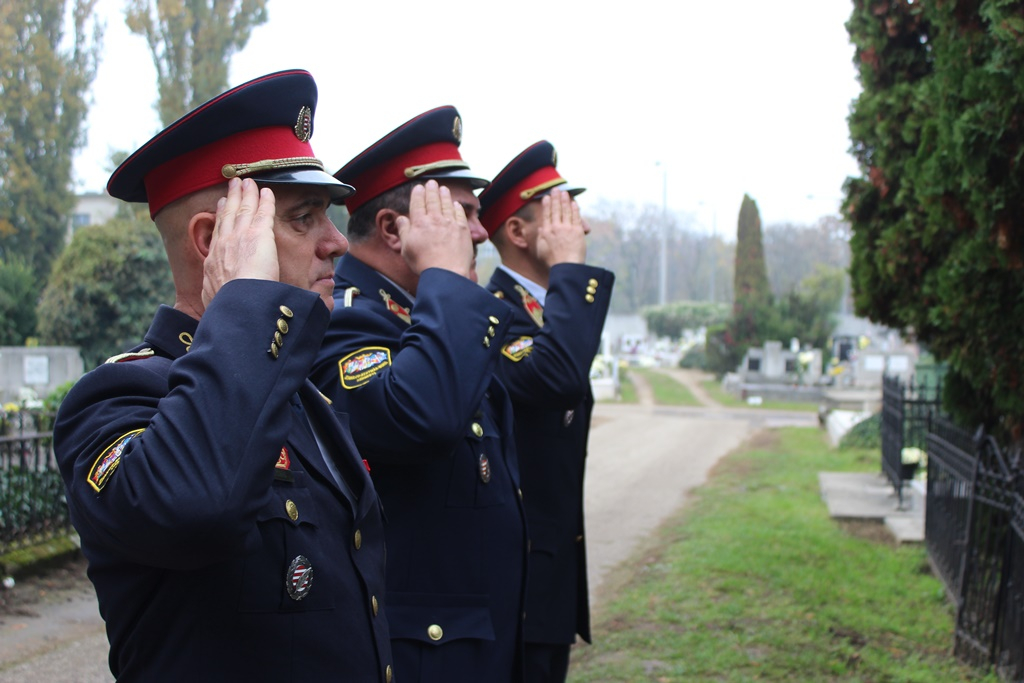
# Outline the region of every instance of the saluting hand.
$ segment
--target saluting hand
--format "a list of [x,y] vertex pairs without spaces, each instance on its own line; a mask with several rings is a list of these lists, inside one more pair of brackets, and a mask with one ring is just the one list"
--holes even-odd
[[274,230],[276,201],[272,190],[266,188],[260,189],[252,179],[241,180],[234,178],[229,181],[227,196],[219,200],[209,251],[204,263],[204,278],[202,296],[204,306],[208,306],[213,297],[226,282],[243,278],[279,281],[279,265]]
[[415,185],[411,191],[409,216],[399,216],[396,220],[402,255],[411,269],[418,274],[431,267],[446,269],[466,277],[470,276],[474,255],[472,240],[465,212],[460,203],[452,200],[449,188],[439,185],[436,180],[428,180],[425,185]]
[[586,226],[582,219],[578,205],[566,191],[556,189],[541,198],[541,223],[538,229],[536,244],[536,258],[549,267],[559,263],[584,263],[586,255]]

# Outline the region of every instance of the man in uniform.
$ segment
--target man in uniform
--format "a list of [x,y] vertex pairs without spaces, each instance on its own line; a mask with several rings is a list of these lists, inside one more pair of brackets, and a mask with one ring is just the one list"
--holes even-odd
[[184,116],[137,150],[110,176],[108,192],[125,201],[146,202],[165,243],[175,285],[176,304],[159,308],[143,343],[83,376],[58,410],[54,439],[72,520],[80,535],[110,642],[109,665],[118,681],[392,681],[389,631],[384,613],[384,534],[379,499],[348,432],[307,377],[330,317],[333,261],[347,250],[346,240],[325,215],[327,207],[353,191],[324,171],[309,145],[318,90],[307,71],[278,72],[234,88]]
[[[511,311],[473,281],[474,239],[487,239],[476,215],[477,200],[472,191],[487,182],[473,174],[459,154],[462,125],[456,109],[448,106],[431,110],[407,122],[365,150],[334,175],[341,181],[358,185],[360,192],[348,198],[350,252],[339,260],[335,274],[335,309],[312,378],[351,420],[354,440],[367,461],[386,514],[388,613],[397,673],[405,681],[454,683],[505,682],[521,679],[521,638],[526,542],[508,395],[493,376]],[[428,224],[419,218],[428,207],[439,203],[447,220]]]
[[556,169],[555,149],[543,140],[531,146],[509,163],[480,195],[480,217],[502,261],[486,287],[510,306],[515,318],[502,339],[498,374],[513,399],[515,419],[515,434],[531,540],[525,628],[526,640],[526,679],[532,683],[566,680],[570,647],[577,634],[590,641],[586,555],[584,540],[583,486],[588,434],[593,400],[588,376],[598,348],[615,276],[605,269],[585,265],[587,226],[573,197],[584,189],[567,187]]

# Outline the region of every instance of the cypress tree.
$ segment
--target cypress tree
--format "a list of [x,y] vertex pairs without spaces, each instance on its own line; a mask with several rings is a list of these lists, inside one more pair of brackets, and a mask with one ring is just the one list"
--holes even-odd
[[761,222],[757,203],[750,197],[744,194],[738,218],[734,276],[734,296],[733,317],[730,327],[730,344],[743,348],[738,352],[741,358],[747,346],[761,342],[759,333],[763,333],[772,308],[772,297],[767,274],[763,243]]
[[848,26],[863,89],[849,116],[852,149],[862,174],[847,181],[844,210],[851,224],[851,274],[856,312],[912,335],[951,368],[945,402],[967,427],[983,424],[1002,438],[1019,443],[1024,437],[1024,347],[1021,323],[1024,313],[1024,115],[1024,2],[1009,0],[965,0],[958,3],[856,0]]

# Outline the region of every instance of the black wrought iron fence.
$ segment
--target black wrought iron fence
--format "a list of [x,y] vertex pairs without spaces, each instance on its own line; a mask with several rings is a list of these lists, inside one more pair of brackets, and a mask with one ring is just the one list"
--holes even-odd
[[940,417],[933,420],[927,439],[927,479],[925,517],[925,541],[931,563],[946,586],[952,599],[959,595],[960,580],[967,535],[975,465],[975,444],[973,435],[957,426],[947,419]]
[[1024,481],[1019,450],[1008,457],[996,442],[980,430],[973,436],[943,418],[934,418],[927,438],[928,480],[926,506],[926,544],[930,561],[956,602],[957,612],[954,652],[959,659],[985,667],[994,666],[1004,681],[1024,681],[1024,557]]
[[66,533],[72,528],[69,520],[63,484],[55,459],[52,446],[52,431],[37,431],[37,427],[50,427],[48,416],[35,416],[31,419],[23,418],[12,434],[0,436],[0,554]]
[[964,556],[960,587],[954,653],[962,660],[983,665],[995,663],[998,633],[1011,537],[1012,487],[1014,476],[1000,449],[991,437],[979,436],[976,450],[973,492],[968,519],[968,533]]
[[997,646],[998,656],[996,660],[997,668],[1006,680],[1024,681],[1024,596],[1024,480],[1018,468],[1011,518],[1010,545],[1007,555],[1008,561],[1005,591],[1003,602],[1006,609],[1000,624]]
[[912,479],[917,470],[918,464],[904,462],[904,449],[915,448],[924,452],[930,421],[941,414],[941,382],[929,384],[904,383],[896,376],[884,376],[883,381],[883,395],[881,425],[882,457],[882,471],[891,483],[899,497],[901,508],[904,482]]

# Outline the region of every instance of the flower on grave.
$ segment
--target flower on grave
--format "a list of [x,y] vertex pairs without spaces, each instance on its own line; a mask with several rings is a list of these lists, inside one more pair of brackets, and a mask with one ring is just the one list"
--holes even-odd
[[914,447],[907,447],[902,449],[901,454],[901,464],[906,465],[920,465],[924,461],[925,453],[922,449]]
[[8,402],[0,406],[0,434],[6,434],[11,427],[13,418],[19,413],[20,409],[18,403]]

